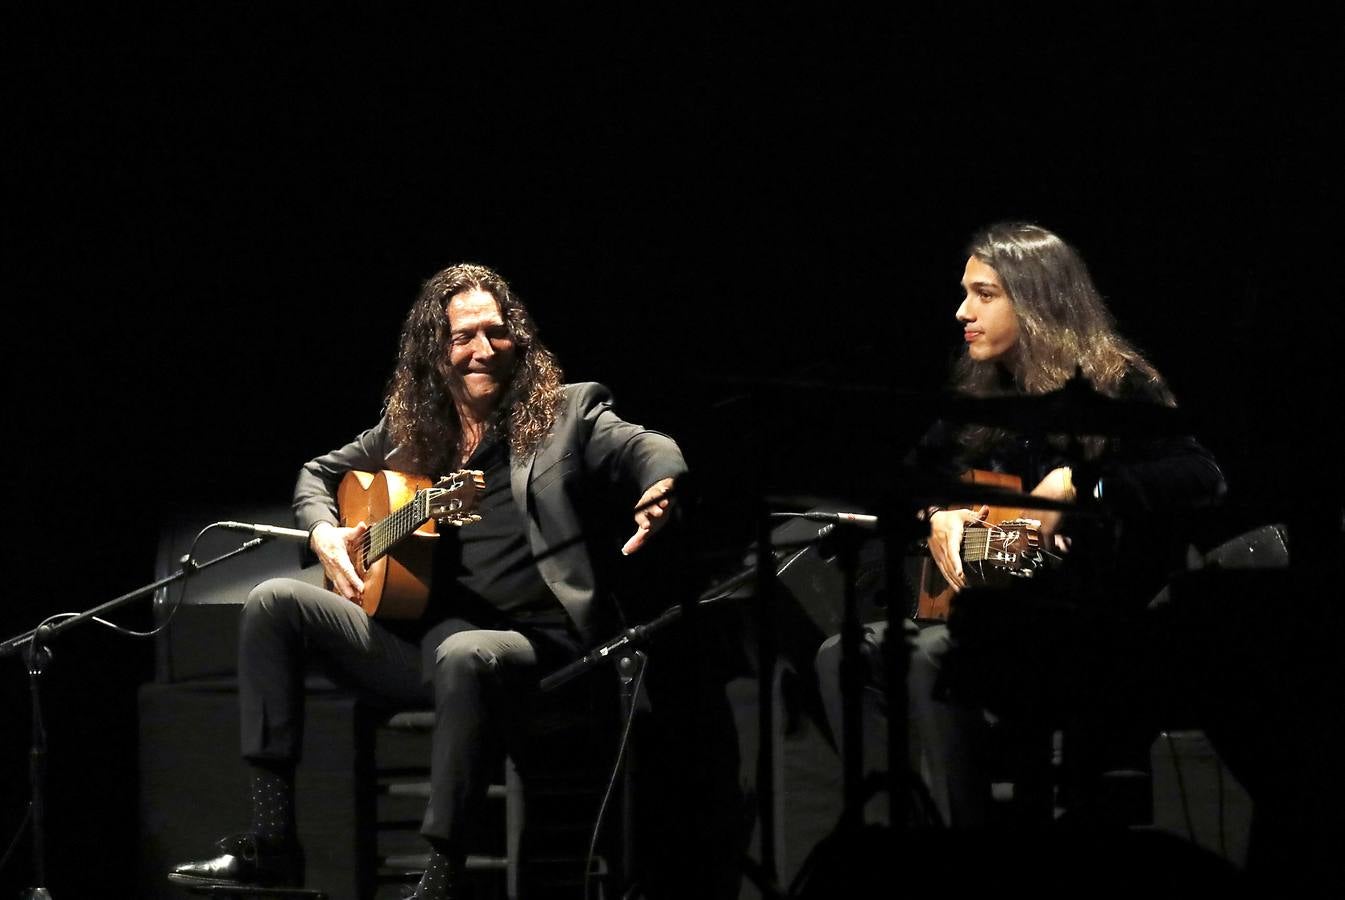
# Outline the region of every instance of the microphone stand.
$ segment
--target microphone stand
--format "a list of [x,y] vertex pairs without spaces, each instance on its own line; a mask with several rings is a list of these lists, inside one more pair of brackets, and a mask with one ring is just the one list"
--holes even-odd
[[[633,716],[636,702],[636,690],[648,661],[647,653],[640,648],[655,635],[683,617],[683,606],[677,605],[669,608],[651,621],[628,628],[578,659],[541,679],[539,689],[545,692],[552,691],[597,667],[609,662],[614,663],[619,679],[619,705],[622,721],[626,723]],[[634,873],[634,827],[633,772],[628,751],[621,755],[618,776],[622,786],[621,833],[621,873],[622,897],[639,896]]]
[[890,834],[892,841],[891,864],[894,876],[900,874],[901,854],[906,851],[901,838],[909,823],[909,786],[900,780],[911,777],[909,760],[910,730],[907,683],[909,671],[910,648],[905,629],[909,613],[917,604],[913,588],[902,575],[903,560],[923,529],[915,514],[916,500],[909,496],[896,496],[888,505],[887,514],[879,517],[888,595],[886,612],[887,630],[882,649],[882,658],[885,668],[886,702],[888,721],[887,763]]
[[[549,692],[604,664],[615,663],[620,682],[621,714],[629,717],[635,701],[634,687],[649,658],[643,648],[655,635],[682,619],[688,606],[700,606],[735,599],[741,589],[753,583],[759,608],[757,639],[758,647],[759,728],[762,735],[758,742],[758,812],[763,837],[761,862],[746,872],[766,898],[783,898],[787,893],[779,884],[774,834],[777,819],[774,808],[774,748],[770,738],[774,725],[773,689],[777,646],[774,613],[774,590],[782,560],[775,555],[771,533],[771,520],[788,514],[762,514],[754,565],[703,592],[693,603],[672,606],[648,622],[627,628],[576,660],[541,679],[539,689]],[[851,641],[855,644],[852,679],[855,683],[853,709],[847,714],[856,736],[849,746],[861,747],[859,704],[862,676],[857,647],[862,636],[854,579],[860,528],[874,528],[875,517],[825,514],[803,516],[831,523],[802,544],[806,547],[828,539],[839,524],[855,526],[838,529],[838,539],[848,560],[846,592]],[[619,777],[623,785],[622,830],[624,896],[632,896],[633,811],[629,757],[623,758]],[[861,764],[856,762],[853,775],[847,775],[847,797],[863,794]]]
[[888,594],[886,606],[887,633],[882,643],[880,665],[884,666],[888,726],[886,788],[889,802],[888,853],[883,866],[889,870],[890,884],[898,884],[908,848],[903,844],[909,818],[909,728],[906,684],[910,650],[905,630],[907,611],[915,605],[910,586],[901,575],[902,563],[922,527],[914,515],[916,499],[903,494],[889,499],[878,516],[846,513],[801,513],[801,517],[830,522],[817,535],[834,556],[842,577],[843,600],[840,642],[841,747],[843,782],[843,808],[835,833],[841,847],[857,847],[865,826],[864,809],[868,795],[863,742],[863,703],[865,667],[862,657],[864,626],[860,619],[857,584],[859,551],[867,536],[862,533],[876,528],[881,539]]
[[539,683],[540,690],[546,692],[554,690],[594,668],[609,661],[618,661],[625,656],[639,653],[639,648],[656,634],[681,618],[683,614],[683,607],[678,605],[669,608],[651,621],[628,628],[583,656],[541,679]]
[[844,804],[839,825],[840,833],[848,838],[856,836],[863,826],[863,811],[865,803],[865,778],[863,758],[862,696],[864,678],[861,657],[864,624],[859,619],[857,587],[858,551],[865,537],[859,532],[863,526],[851,524],[847,527],[839,527],[845,519],[822,527],[818,536],[831,547],[842,576],[843,598],[841,631],[840,681],[842,732],[841,737]]
[[758,728],[756,784],[761,845],[759,887],[763,895],[771,898],[785,896],[780,884],[777,850],[779,839],[775,800],[774,688],[778,646],[776,627],[776,563],[772,544],[770,519],[763,509],[758,516],[758,529],[756,553],[756,586],[758,613]]
[[[687,606],[705,605],[733,598],[738,590],[753,582],[761,609],[757,636],[759,645],[759,713],[761,733],[758,750],[758,795],[762,834],[762,862],[751,874],[766,897],[785,897],[785,892],[778,884],[774,834],[776,825],[773,802],[774,755],[770,740],[774,721],[772,699],[776,651],[776,640],[772,598],[779,560],[774,556],[769,515],[759,516],[759,534],[755,565],[704,591],[694,603],[673,605],[648,622],[629,627],[571,663],[541,679],[539,686],[542,691],[551,691],[601,665],[615,661],[620,680],[622,716],[630,716],[635,700],[633,687],[649,659],[642,648],[653,637],[681,619]],[[629,757],[622,759],[620,777],[625,790],[622,813],[625,895],[629,897],[632,886],[633,814]]]
[[20,900],[51,900],[51,895],[46,886],[46,783],[47,743],[41,704],[41,680],[53,658],[49,644],[58,635],[97,616],[118,609],[205,569],[257,548],[269,540],[270,536],[253,538],[232,551],[200,564],[193,561],[189,554],[182,557],[180,570],[171,575],[53,624],[47,620],[35,628],[0,642],[0,658],[21,652],[27,665],[32,707],[32,721],[29,769],[34,886],[21,891]]

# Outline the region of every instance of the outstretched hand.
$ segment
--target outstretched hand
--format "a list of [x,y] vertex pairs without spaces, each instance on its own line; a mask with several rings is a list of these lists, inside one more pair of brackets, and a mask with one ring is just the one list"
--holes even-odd
[[635,505],[634,519],[637,529],[635,533],[622,547],[622,555],[629,555],[640,549],[648,538],[666,524],[668,511],[673,500],[669,496],[674,484],[674,478],[665,478],[647,488]]

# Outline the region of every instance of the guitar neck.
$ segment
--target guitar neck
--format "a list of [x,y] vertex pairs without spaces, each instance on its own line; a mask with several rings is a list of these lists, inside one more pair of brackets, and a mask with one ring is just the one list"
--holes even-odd
[[965,562],[972,563],[987,562],[1016,571],[1022,569],[1030,570],[1038,568],[1044,562],[1038,521],[1020,518],[982,526],[970,527],[964,532],[962,546],[962,557]]
[[990,556],[991,540],[991,528],[977,527],[975,528],[968,528],[964,531],[962,545],[962,559],[966,562],[983,562]]
[[428,510],[428,492],[424,489],[416,491],[413,499],[389,515],[369,527],[368,541],[364,562],[366,568],[370,566],[423,525],[430,518]]

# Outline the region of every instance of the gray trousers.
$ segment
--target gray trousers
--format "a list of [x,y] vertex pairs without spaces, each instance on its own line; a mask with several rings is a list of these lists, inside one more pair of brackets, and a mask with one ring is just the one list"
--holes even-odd
[[[982,710],[944,701],[936,697],[936,687],[952,642],[945,624],[927,626],[912,636],[906,699],[913,742],[918,748],[920,770],[933,801],[945,823],[953,827],[977,827],[986,824],[990,802],[990,778],[982,757],[987,724]],[[866,625],[861,650],[864,666],[864,689],[862,703],[864,772],[885,771],[887,750],[886,679],[881,650],[888,626],[883,622]],[[831,729],[839,742],[842,738],[840,663],[840,637],[832,636],[820,647],[816,662],[820,691]]]
[[430,628],[419,641],[393,632],[338,595],[295,579],[273,579],[256,586],[249,596],[242,614],[239,655],[239,682],[242,755],[249,760],[299,761],[303,728],[303,671],[310,654],[323,662],[337,681],[374,694],[396,706],[434,706],[430,769],[430,796],[421,831],[426,836],[460,847],[483,800],[487,786],[515,737],[511,729],[526,717],[516,708],[527,703],[528,685],[536,682],[538,653],[533,641],[518,631],[481,629],[463,619],[448,619]]

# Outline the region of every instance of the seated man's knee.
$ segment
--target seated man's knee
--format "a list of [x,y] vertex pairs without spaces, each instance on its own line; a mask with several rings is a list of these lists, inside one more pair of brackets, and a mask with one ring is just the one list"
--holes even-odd
[[841,636],[837,634],[826,639],[817,650],[815,657],[815,663],[816,671],[820,673],[828,673],[839,669]]
[[261,617],[275,617],[288,614],[295,604],[295,598],[291,585],[293,580],[285,578],[273,578],[262,582],[254,587],[249,594],[244,605],[242,613],[245,620]]
[[495,671],[497,664],[497,657],[488,645],[482,640],[480,632],[469,630],[455,633],[444,639],[438,646],[435,653],[435,665],[436,677],[458,678],[465,677],[478,677]]
[[920,631],[912,640],[912,665],[937,670],[942,667],[944,658],[950,646],[950,640],[946,626],[934,625]]
[[913,697],[931,695],[944,667],[946,656],[951,646],[946,626],[935,625],[923,629],[913,639],[911,645],[909,676],[909,687]]
[[[886,632],[886,623],[872,623],[864,626],[858,649],[860,665],[868,678],[879,678],[883,661],[883,648]],[[826,639],[821,645],[815,655],[815,668],[818,673],[838,673],[843,659],[842,635],[838,634]]]

